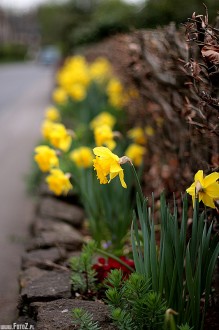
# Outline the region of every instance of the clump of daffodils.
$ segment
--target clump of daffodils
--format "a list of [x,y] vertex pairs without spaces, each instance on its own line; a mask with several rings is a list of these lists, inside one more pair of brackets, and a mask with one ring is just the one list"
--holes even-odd
[[[56,75],[56,87],[53,92],[52,97],[54,104],[48,107],[45,112],[45,116],[41,128],[42,135],[45,141],[35,149],[35,154],[34,158],[38,165],[41,171],[50,173],[46,179],[50,190],[57,194],[65,193],[72,187],[69,175],[62,172],[61,168],[64,163],[66,171],[78,168],[89,169],[93,164],[100,182],[104,184],[110,182],[114,177],[118,176],[123,187],[127,188],[124,178],[124,173],[121,166],[125,159],[129,159],[138,167],[141,163],[146,150],[142,145],[146,143],[146,137],[145,132],[135,133],[139,136],[128,149],[124,153],[127,157],[120,158],[111,152],[120,144],[115,139],[121,136],[120,132],[113,130],[115,125],[119,126],[117,120],[120,115],[117,110],[122,108],[130,98],[134,98],[138,97],[137,91],[133,88],[126,90],[120,80],[114,76],[113,70],[111,65],[107,59],[101,57],[90,63],[82,56],[77,55],[68,57]],[[72,131],[67,129],[63,123],[66,109],[70,119],[72,110],[73,126],[79,123],[78,127],[73,127],[76,132],[77,139],[72,138],[76,136]],[[72,173],[75,180],[80,180],[78,174]],[[73,168],[71,162],[77,166]],[[99,93],[97,98],[95,93]],[[108,108],[110,112],[104,110]],[[94,153],[96,157],[94,160]]]

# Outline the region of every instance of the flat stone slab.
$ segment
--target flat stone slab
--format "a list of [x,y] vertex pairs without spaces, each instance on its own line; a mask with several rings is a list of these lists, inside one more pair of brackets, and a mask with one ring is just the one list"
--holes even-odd
[[24,269],[35,266],[41,268],[47,268],[52,266],[52,263],[55,263],[65,259],[66,255],[66,251],[62,248],[52,247],[53,248],[44,249],[32,250],[34,251],[27,252],[23,254],[21,264],[22,262],[22,268]]
[[109,317],[108,307],[102,303],[98,301],[86,301],[75,299],[61,299],[55,301],[43,303],[33,303],[29,306],[35,310],[35,315],[37,315],[36,327],[35,330],[55,330],[53,329],[62,330],[79,329],[79,327],[73,324],[72,310],[75,308],[82,308],[87,311],[93,314],[93,320],[99,322],[101,329],[106,330],[113,330],[117,328],[113,326]]
[[75,251],[80,249],[83,243],[83,237],[78,230],[67,224],[62,222],[50,219],[46,219],[38,218],[36,221],[36,225],[34,229],[34,235],[38,235],[30,241],[26,247],[27,251],[38,249],[53,247],[60,247],[64,248],[69,251]]
[[26,286],[21,290],[21,297],[23,304],[29,303],[35,301],[45,301],[71,297],[71,288],[70,275],[70,271],[47,271],[43,275],[28,282]]
[[46,270],[43,270],[33,266],[20,272],[19,277],[19,281],[20,287],[21,289],[26,287],[31,282],[34,280],[35,280],[48,273],[47,272]]
[[41,217],[58,219],[66,222],[70,224],[75,227],[81,227],[82,224],[85,216],[83,209],[78,206],[50,197],[46,197],[42,198],[39,204],[38,210],[39,214]]

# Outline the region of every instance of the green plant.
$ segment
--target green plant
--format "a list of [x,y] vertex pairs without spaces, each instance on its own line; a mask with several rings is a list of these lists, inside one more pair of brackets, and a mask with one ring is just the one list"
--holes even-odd
[[[156,241],[155,236],[154,213],[154,204],[150,208],[148,200],[143,195],[140,188],[137,197],[137,211],[134,213],[132,231],[132,245],[136,271],[145,276],[146,279],[151,279],[152,289],[157,292],[166,299],[168,305],[178,313],[177,320],[177,325],[186,322],[196,330],[203,329],[204,318],[209,299],[209,295],[211,290],[211,281],[219,250],[218,240],[216,236],[212,237],[212,223],[208,227],[205,211],[199,215],[199,205],[198,200],[196,200],[193,213],[191,237],[187,239],[188,211],[188,206],[187,195],[183,197],[182,206],[182,214],[181,219],[178,219],[178,212],[175,200],[172,213],[166,202],[164,194],[161,195],[160,202],[160,244]],[[205,296],[204,307],[200,306],[202,296]],[[140,232],[138,226],[138,221],[139,219]]]
[[80,256],[70,258],[71,278],[71,280],[73,291],[79,291],[79,293],[84,294],[91,294],[95,293],[97,289],[96,284],[96,273],[94,269],[92,267],[92,260],[96,245],[92,240],[88,244],[84,245],[83,246]]
[[75,178],[74,182],[75,182],[80,197],[85,209],[89,225],[89,229],[93,238],[97,243],[100,248],[102,242],[106,242],[110,241],[109,249],[114,252],[112,253],[120,254],[124,246],[124,243],[131,224],[133,202],[132,204],[133,185],[131,171],[127,172],[126,179],[129,187],[124,191],[117,177],[110,185],[100,185],[92,168],[87,169],[76,169],[72,172]]
[[73,322],[76,325],[80,325],[80,330],[99,330],[101,329],[98,324],[98,322],[95,322],[94,323],[92,314],[89,313],[80,308],[76,308],[72,310]]
[[178,326],[178,329],[181,330],[193,330],[193,327],[190,327],[187,323],[184,325]]
[[122,330],[134,329],[144,329],[157,330],[163,328],[164,315],[167,308],[165,300],[157,293],[151,289],[151,281],[148,280],[140,274],[134,273],[131,274],[128,279],[124,280],[120,270],[113,270],[108,277],[105,284],[107,288],[106,295],[106,301],[110,308],[111,312],[111,317],[118,328]]

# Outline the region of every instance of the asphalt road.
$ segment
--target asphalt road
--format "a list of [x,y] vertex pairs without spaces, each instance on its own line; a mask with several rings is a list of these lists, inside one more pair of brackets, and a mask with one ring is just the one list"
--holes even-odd
[[20,64],[0,65],[0,325],[5,324],[9,324],[16,319],[16,310],[18,295],[18,277],[20,270],[20,265],[21,257],[28,234],[28,227],[32,219],[34,203],[31,197],[27,195],[25,178],[31,167],[31,162],[33,150],[40,137],[40,127],[43,117],[45,108],[50,104],[50,97],[53,86],[54,72],[53,68],[43,67],[34,63]]

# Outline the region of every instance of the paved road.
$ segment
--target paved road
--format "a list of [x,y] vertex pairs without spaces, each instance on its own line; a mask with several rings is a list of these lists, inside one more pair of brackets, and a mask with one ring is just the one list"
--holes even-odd
[[45,108],[49,105],[51,92],[53,85],[53,69],[37,65],[33,63],[22,64],[2,65],[0,67],[0,324],[9,324],[16,318],[16,309],[18,294],[18,276],[20,269],[20,263],[21,257],[24,247],[24,243],[28,236],[28,226],[31,221],[34,203],[26,193],[26,187],[24,178],[30,169],[33,149],[40,137],[40,125],[43,118]]

